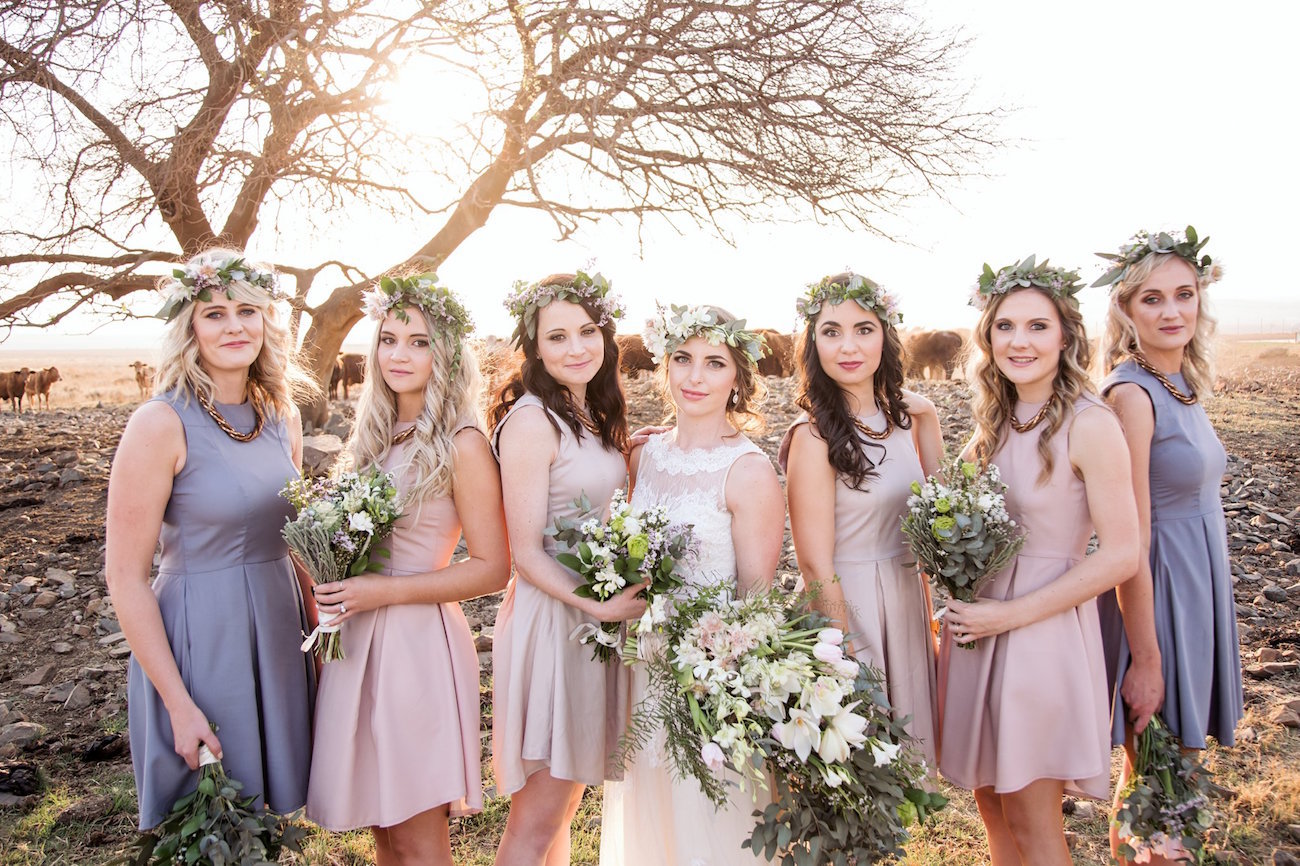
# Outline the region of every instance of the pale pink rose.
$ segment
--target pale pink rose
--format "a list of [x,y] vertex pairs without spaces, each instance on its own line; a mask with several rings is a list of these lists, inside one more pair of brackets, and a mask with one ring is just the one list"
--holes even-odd
[[701,759],[710,770],[714,772],[720,772],[724,766],[724,754],[720,746],[716,743],[709,741],[701,748]]
[[838,646],[842,645],[844,639],[844,635],[843,631],[837,628],[829,627],[819,631],[817,637],[819,642]]
[[843,652],[840,646],[833,644],[820,642],[814,645],[813,653],[816,658],[825,663],[832,664],[843,659]]

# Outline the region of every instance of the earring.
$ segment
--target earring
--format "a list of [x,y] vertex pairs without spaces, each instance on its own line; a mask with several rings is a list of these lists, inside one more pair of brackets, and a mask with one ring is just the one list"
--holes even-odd
[[737,405],[738,401],[738,390],[732,390],[730,397],[730,402],[733,406]]

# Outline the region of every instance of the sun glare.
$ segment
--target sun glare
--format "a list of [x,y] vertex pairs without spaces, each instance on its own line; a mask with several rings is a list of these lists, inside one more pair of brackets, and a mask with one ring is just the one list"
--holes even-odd
[[467,124],[472,127],[477,119],[487,108],[487,96],[482,82],[470,73],[437,58],[421,56],[409,58],[396,79],[385,88],[383,113],[395,128],[413,135],[446,138],[455,136],[456,130]]

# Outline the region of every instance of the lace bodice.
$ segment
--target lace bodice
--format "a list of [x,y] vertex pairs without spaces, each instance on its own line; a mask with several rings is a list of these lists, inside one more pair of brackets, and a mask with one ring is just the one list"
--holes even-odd
[[736,443],[713,448],[685,451],[677,446],[671,431],[650,437],[642,452],[632,502],[638,509],[663,504],[673,520],[692,524],[699,543],[699,553],[695,563],[686,576],[687,583],[697,585],[713,584],[725,580],[734,584],[736,576],[736,561],[731,529],[731,515],[725,503],[725,484],[731,467],[738,458],[749,453],[761,453],[760,449],[742,435]]

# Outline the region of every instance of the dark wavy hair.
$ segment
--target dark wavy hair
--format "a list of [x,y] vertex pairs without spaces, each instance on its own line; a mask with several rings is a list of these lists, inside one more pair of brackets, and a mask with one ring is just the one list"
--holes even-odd
[[[814,316],[796,336],[795,358],[798,369],[800,389],[795,402],[814,422],[817,435],[827,443],[829,463],[852,489],[861,489],[865,482],[877,474],[876,465],[864,446],[879,448],[883,454],[884,447],[861,436],[855,427],[844,390],[822,369],[815,342],[815,329],[818,316]],[[880,365],[873,377],[873,389],[876,400],[894,426],[909,430],[912,424],[903,395],[904,363],[901,337],[894,326],[880,319],[883,341]],[[854,275],[846,273],[826,278],[831,282],[846,283]]]
[[[524,333],[522,339],[522,355],[515,368],[498,391],[495,401],[488,414],[489,426],[495,428],[519,399],[527,392],[536,395],[547,409],[563,420],[576,437],[581,437],[584,427],[570,392],[547,372],[538,352],[538,330],[531,337]],[[587,414],[599,432],[602,444],[607,448],[625,452],[629,449],[625,399],[619,377],[619,350],[615,337],[615,323],[612,319],[601,327],[604,351],[600,368],[587,387]],[[575,274],[555,274],[543,279],[542,285],[571,285]],[[586,301],[579,303],[594,323],[600,320],[602,312]],[[548,420],[559,433],[560,429],[552,415],[547,414]]]

